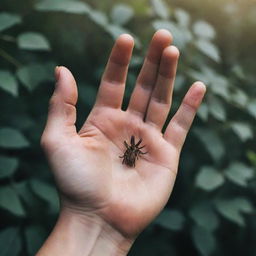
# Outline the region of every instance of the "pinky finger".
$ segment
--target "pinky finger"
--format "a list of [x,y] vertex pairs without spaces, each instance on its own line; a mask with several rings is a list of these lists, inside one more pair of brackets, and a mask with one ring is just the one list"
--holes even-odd
[[164,138],[170,143],[179,151],[180,151],[184,143],[187,134],[194,119],[196,112],[200,105],[206,91],[205,85],[201,82],[195,82],[190,88],[186,94],[178,110],[169,123],[164,134]]

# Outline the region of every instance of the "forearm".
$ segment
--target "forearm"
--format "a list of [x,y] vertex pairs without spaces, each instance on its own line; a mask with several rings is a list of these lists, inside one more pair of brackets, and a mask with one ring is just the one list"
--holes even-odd
[[65,256],[73,255],[80,256],[88,256],[86,255],[95,256],[107,255],[116,256],[127,255],[128,252],[133,242],[133,239],[128,239],[124,237],[117,231],[98,217],[75,214],[67,210],[62,210],[58,220],[52,232],[37,254],[37,256],[60,256],[58,255]]

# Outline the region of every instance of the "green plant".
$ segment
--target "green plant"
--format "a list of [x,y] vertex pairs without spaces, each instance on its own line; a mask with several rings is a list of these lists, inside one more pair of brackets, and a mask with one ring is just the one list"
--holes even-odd
[[[0,145],[0,198],[1,224],[0,241],[1,255],[33,255],[52,228],[58,211],[58,201],[51,174],[39,146],[39,142],[46,116],[48,99],[53,89],[53,69],[56,64],[68,65],[78,79],[80,95],[78,113],[81,118],[88,114],[95,97],[102,68],[105,64],[107,54],[105,49],[110,49],[114,38],[121,33],[132,33],[136,41],[135,55],[132,60],[126,93],[129,95],[133,87],[136,75],[143,60],[143,46],[157,28],[165,28],[171,31],[174,37],[174,42],[182,52],[175,87],[175,99],[171,113],[175,110],[188,85],[195,79],[204,81],[208,87],[207,95],[192,129],[182,155],[178,179],[173,196],[164,211],[141,236],[135,244],[130,255],[188,255],[245,255],[256,254],[253,235],[256,229],[255,214],[256,175],[255,146],[256,90],[254,85],[255,75],[253,68],[256,52],[254,48],[248,48],[252,41],[244,39],[247,34],[253,41],[256,20],[254,14],[256,9],[247,2],[234,4],[233,1],[207,3],[210,8],[201,0],[185,1],[174,1],[172,5],[160,0],[144,1],[96,1],[50,0],[32,1],[2,0],[0,8],[0,104],[1,108]],[[239,10],[243,11],[244,16],[239,15]],[[232,18],[236,14],[236,23]],[[78,118],[78,126],[82,123]]]

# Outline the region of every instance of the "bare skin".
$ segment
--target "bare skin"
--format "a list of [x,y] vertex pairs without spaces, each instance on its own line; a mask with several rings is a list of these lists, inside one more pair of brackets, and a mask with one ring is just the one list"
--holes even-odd
[[[38,253],[40,255],[126,255],[137,236],[160,212],[167,202],[171,194],[177,173],[180,152],[189,129],[205,92],[205,86],[200,82],[195,82],[188,91],[176,114],[172,118],[163,134],[162,129],[170,109],[175,75],[179,53],[178,49],[171,45],[172,37],[167,30],[159,30],[154,34],[128,106],[126,111],[121,110],[128,66],[131,56],[134,43],[131,35],[123,34],[118,38],[113,48],[103,75],[95,104],[82,128],[77,132],[75,125],[76,117],[77,88],[75,80],[69,70],[64,67],[56,67],[56,89],[51,99],[49,113],[46,127],[42,136],[42,145],[45,151],[52,169],[60,196],[61,210],[59,219],[53,231]],[[126,151],[123,141],[130,141],[133,134],[137,142],[141,137],[147,154],[140,155],[135,167],[126,166],[119,157]]]

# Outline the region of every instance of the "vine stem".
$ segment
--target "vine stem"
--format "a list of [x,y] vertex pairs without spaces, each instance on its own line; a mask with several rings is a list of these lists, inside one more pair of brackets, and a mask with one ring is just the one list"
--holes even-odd
[[18,68],[23,65],[17,60],[5,51],[4,50],[0,48],[0,56],[2,57],[10,63],[12,64],[17,68]]
[[5,41],[15,43],[16,42],[16,38],[13,37],[8,35],[0,35],[0,39]]

